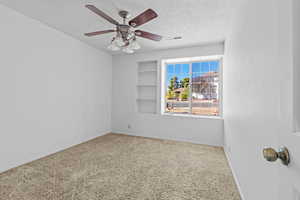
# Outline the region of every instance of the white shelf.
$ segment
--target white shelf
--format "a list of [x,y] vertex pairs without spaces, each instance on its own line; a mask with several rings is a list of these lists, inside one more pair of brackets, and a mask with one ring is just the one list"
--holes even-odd
[[142,71],[138,71],[138,73],[157,73],[157,70],[144,70]]
[[144,72],[153,71],[157,71],[157,61],[145,61],[141,62],[138,62],[139,69],[138,67],[138,72],[142,72],[146,71]]
[[143,111],[145,110],[141,111],[140,109],[139,113],[148,114],[156,114],[156,111]]
[[143,84],[139,84],[141,85],[137,85],[137,87],[157,87],[157,85],[152,85],[148,84],[150,85]]
[[137,101],[151,101],[156,102],[156,99],[149,99],[143,98],[145,99],[139,98],[138,97]]
[[157,112],[157,92],[158,86],[157,88],[158,70],[158,62],[155,60],[151,60],[153,61],[148,61],[138,62],[137,75],[137,97],[136,101],[137,106],[137,110],[139,113],[154,114]]

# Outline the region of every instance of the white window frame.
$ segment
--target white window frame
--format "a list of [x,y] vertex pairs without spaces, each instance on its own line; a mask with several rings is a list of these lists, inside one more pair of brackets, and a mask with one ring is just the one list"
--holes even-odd
[[[194,57],[178,58],[166,59],[162,59],[161,64],[161,83],[160,81],[161,87],[161,107],[160,105],[161,111],[161,115],[175,116],[184,117],[207,118],[211,118],[222,119],[223,115],[223,61],[223,55],[215,55],[211,56],[204,56]],[[165,97],[167,90],[166,83],[167,75],[166,71],[168,63],[169,64],[189,64],[190,74],[190,80],[193,80],[191,79],[192,73],[192,63],[199,62],[204,62],[207,61],[219,61],[219,86],[218,90],[219,98],[219,115],[215,116],[205,115],[200,115],[192,114],[191,112],[188,114],[173,113],[169,113],[165,112]],[[189,98],[189,103],[191,104],[191,95]],[[192,87],[190,87],[190,88],[190,94],[193,94],[191,93]],[[190,104],[190,109],[193,109],[192,108]]]

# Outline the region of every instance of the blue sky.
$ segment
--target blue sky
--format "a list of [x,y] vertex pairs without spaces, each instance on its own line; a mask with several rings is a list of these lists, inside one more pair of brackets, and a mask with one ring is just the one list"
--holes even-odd
[[[193,77],[201,76],[202,75],[208,72],[218,72],[219,70],[219,61],[209,61],[207,62],[198,62],[192,63],[192,69]],[[179,80],[181,80],[186,77],[189,77],[189,64],[168,64],[167,67],[167,83],[169,86],[170,79],[174,77],[175,76],[177,76]]]

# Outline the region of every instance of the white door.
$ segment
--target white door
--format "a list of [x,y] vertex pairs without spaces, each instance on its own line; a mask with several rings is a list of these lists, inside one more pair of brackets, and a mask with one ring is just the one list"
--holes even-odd
[[[282,37],[282,46],[280,54],[282,55],[281,62],[282,66],[285,63],[291,67],[291,71],[287,71],[286,77],[292,77],[283,80],[283,88],[281,91],[282,100],[281,104],[282,120],[284,124],[283,129],[279,135],[279,145],[286,146],[289,150],[291,158],[291,161],[288,167],[280,165],[278,170],[279,176],[279,199],[294,200],[300,200],[300,0],[292,0],[288,3],[283,0],[284,4],[280,7],[287,10],[288,16],[280,16],[282,20],[281,22],[285,27],[287,29],[292,31],[289,35],[289,31],[285,32],[283,27],[279,36]],[[288,44],[283,38],[290,38]],[[285,23],[288,19],[291,23]],[[287,44],[286,48],[283,44]]]
[[278,21],[280,27],[278,37],[279,45],[278,60],[282,69],[282,78],[280,81],[281,88],[280,89],[280,121],[278,137],[278,147],[273,147],[276,151],[280,147],[284,146],[289,150],[290,162],[288,166],[284,165],[280,160],[275,163],[267,163],[272,167],[277,167],[279,176],[278,185],[278,200],[300,200],[300,38],[300,0],[283,0],[285,1],[280,1]]

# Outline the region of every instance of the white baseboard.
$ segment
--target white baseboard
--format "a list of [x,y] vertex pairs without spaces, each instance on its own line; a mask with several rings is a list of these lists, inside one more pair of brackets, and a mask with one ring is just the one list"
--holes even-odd
[[242,200],[246,200],[242,192],[241,187],[240,185],[236,174],[231,161],[230,155],[227,151],[225,145],[224,147],[224,151],[228,162],[232,172],[233,176],[239,192]]
[[79,143],[80,144],[84,142],[86,142],[90,140],[94,139],[101,136],[111,133],[111,130],[107,130],[107,131],[100,132],[96,135],[95,135],[85,138],[83,142]]
[[112,133],[120,134],[125,135],[136,136],[148,138],[158,139],[174,141],[183,142],[191,143],[196,144],[206,145],[219,147],[223,147],[223,145],[218,144],[214,144],[202,143],[194,140],[178,138],[163,137],[159,136],[155,136],[151,135],[151,136],[139,134],[134,133],[127,131],[126,132],[121,130],[113,130]]

